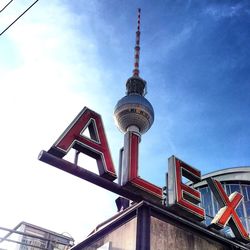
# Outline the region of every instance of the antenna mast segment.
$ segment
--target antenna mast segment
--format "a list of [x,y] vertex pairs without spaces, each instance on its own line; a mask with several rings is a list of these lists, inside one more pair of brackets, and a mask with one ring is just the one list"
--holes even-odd
[[138,8],[138,18],[137,23],[136,40],[135,52],[134,59],[134,66],[133,75],[134,77],[138,77],[139,75],[139,63],[140,47],[140,18],[141,10],[142,9]]

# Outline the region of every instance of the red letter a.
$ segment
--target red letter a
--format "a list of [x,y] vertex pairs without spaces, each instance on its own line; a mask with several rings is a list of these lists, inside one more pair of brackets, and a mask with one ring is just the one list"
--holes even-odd
[[[85,154],[97,160],[97,163],[100,176],[104,177],[110,180],[116,179],[116,175],[115,170],[109,149],[103,125],[102,120],[100,115],[89,109],[85,107],[74,120],[59,138],[51,148],[48,152],[52,154],[61,158],[65,156],[69,151],[72,147],[80,152]],[[90,138],[82,135],[86,128],[89,128]]]

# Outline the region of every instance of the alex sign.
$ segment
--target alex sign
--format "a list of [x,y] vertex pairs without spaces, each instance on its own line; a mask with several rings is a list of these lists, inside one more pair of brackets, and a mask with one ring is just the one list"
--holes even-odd
[[[128,169],[119,176],[126,175],[123,179],[120,186],[112,182],[117,178],[117,176],[108,145],[101,116],[95,112],[85,107],[62,134],[47,153],[62,159],[72,148],[95,159],[96,159],[99,172],[99,179],[106,179],[104,187],[107,186],[107,181],[112,183],[113,187],[117,190],[121,189],[125,195],[128,194],[129,198],[138,193],[143,200],[144,196],[148,200],[157,201],[161,206],[163,199],[163,195],[162,188],[147,181],[138,176],[138,158],[140,135],[133,132],[126,133],[128,141],[126,158]],[[201,172],[185,163],[174,156],[169,158],[167,184],[167,200],[166,205],[176,213],[188,219],[200,221],[205,220],[205,209],[199,206],[201,200],[201,193],[192,187],[182,182],[182,177],[185,177],[193,182],[194,184],[201,181]],[[245,242],[250,242],[250,237],[238,216],[236,209],[244,197],[239,193],[235,192],[228,197],[223,188],[222,184],[214,179],[210,178],[208,184],[219,204],[221,208],[212,221],[210,227],[217,229],[221,229],[229,225],[237,238]],[[89,129],[89,138],[84,135],[85,129]],[[78,165],[76,171],[81,171]],[[87,180],[91,181],[91,178]]]

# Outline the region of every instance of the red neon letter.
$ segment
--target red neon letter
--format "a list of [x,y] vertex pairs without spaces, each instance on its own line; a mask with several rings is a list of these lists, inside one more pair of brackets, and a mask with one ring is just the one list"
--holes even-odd
[[250,242],[250,237],[243,225],[236,211],[235,211],[238,206],[240,203],[243,197],[240,193],[236,192],[233,193],[228,197],[223,188],[221,183],[220,182],[213,179],[214,178],[208,178],[207,181],[209,185],[221,208],[212,221],[210,227],[217,228],[215,229],[220,229],[224,228],[228,223],[237,238],[246,242]]
[[203,208],[199,207],[197,204],[201,202],[201,196],[200,192],[191,187],[186,185],[182,183],[182,175],[195,183],[201,181],[201,175],[200,171],[190,166],[173,156],[169,158],[168,179],[167,188],[168,186],[168,205],[175,209],[178,212],[189,218],[191,217],[197,220],[204,220],[205,216],[205,212]]
[[[79,114],[51,148],[48,152],[57,156],[61,158],[65,156],[69,151],[72,147],[82,153],[86,154],[91,157],[97,160],[97,163],[100,176],[104,177],[110,180],[116,179],[116,175],[115,170],[109,149],[103,125],[102,120],[100,115],[89,109],[85,107]],[[82,135],[86,128],[89,128],[90,138]]]
[[149,194],[151,198],[152,197],[157,197],[157,199],[162,199],[162,189],[159,187],[143,179],[138,176],[138,157],[139,149],[140,135],[134,132],[130,131],[126,133],[125,138],[125,143],[124,152],[125,156],[123,158],[123,168],[124,166],[123,174],[123,178],[122,185],[124,185],[128,188],[130,189],[132,184],[132,190],[136,191],[134,189],[135,186],[137,193],[138,191],[145,195]]

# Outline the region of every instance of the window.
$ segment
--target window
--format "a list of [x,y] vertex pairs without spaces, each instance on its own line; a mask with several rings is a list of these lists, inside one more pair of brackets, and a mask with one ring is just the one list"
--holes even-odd
[[247,216],[245,217],[248,217],[250,220],[250,201],[246,201],[245,204]]
[[209,188],[208,187],[204,187],[199,190],[201,193],[201,206],[205,209],[206,215],[210,216],[211,218],[214,215],[213,210],[212,201],[211,192]]
[[248,185],[242,185],[243,193],[245,202],[246,201],[250,201],[250,186]]

